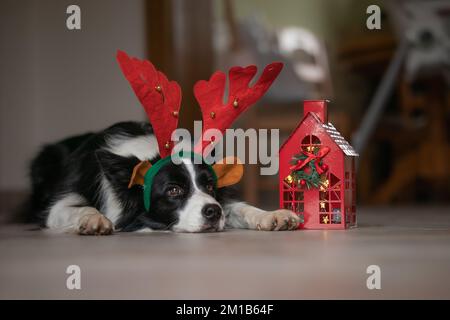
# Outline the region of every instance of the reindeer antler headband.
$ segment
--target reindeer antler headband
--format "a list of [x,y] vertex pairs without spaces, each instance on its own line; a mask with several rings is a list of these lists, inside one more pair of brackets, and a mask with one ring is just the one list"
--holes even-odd
[[[129,187],[139,184],[144,186],[144,201],[147,211],[150,206],[150,195],[153,179],[159,169],[169,162],[174,145],[170,138],[173,131],[177,128],[179,112],[181,103],[181,89],[177,82],[168,80],[166,76],[155,68],[150,61],[129,57],[124,51],[118,51],[117,58],[123,73],[143,106],[147,114],[157,140],[161,159],[153,165],[146,161],[140,163],[134,168]],[[215,72],[208,81],[202,80],[197,82],[194,87],[194,93],[202,112],[203,122],[203,129],[202,138],[194,148],[197,158],[201,152],[212,141],[203,141],[205,131],[214,127],[224,133],[238,116],[263,96],[281,71],[283,63],[275,62],[266,66],[262,74],[254,86],[249,87],[250,82],[257,72],[256,66],[240,67],[232,67],[229,72],[229,91],[227,103],[223,104],[223,96],[225,91],[226,75],[220,71]],[[243,172],[242,165],[234,163],[215,164],[211,169],[217,177],[216,185],[218,188],[236,183],[240,180]],[[192,154],[182,156],[192,157]]]

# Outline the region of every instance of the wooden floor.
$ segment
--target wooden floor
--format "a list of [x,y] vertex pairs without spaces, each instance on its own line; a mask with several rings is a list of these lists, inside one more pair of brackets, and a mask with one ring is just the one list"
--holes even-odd
[[[318,231],[264,232],[237,230],[206,234],[180,234],[156,232],[149,234],[118,234],[107,237],[92,237],[27,230],[22,225],[7,225],[0,227],[0,298],[63,298],[188,299],[242,299],[367,298],[450,298],[450,208],[397,208],[359,209],[359,227],[348,231]],[[66,267],[73,264],[81,267],[81,290],[67,290],[66,285]],[[381,290],[368,290],[366,284],[368,265],[378,265],[381,269]]]

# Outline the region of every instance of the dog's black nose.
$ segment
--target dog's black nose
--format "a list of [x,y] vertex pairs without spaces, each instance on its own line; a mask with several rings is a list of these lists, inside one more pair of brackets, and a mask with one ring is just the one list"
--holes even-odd
[[208,204],[204,206],[202,210],[202,215],[209,221],[213,222],[219,220],[221,216],[222,212],[222,210],[220,206],[216,204]]

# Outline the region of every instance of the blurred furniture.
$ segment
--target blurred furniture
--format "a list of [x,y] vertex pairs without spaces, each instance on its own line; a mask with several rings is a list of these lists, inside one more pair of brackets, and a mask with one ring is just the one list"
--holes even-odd
[[450,21],[450,3],[439,0],[426,2],[414,0],[401,0],[390,4],[389,11],[397,31],[398,45],[395,53],[378,86],[358,129],[353,136],[353,144],[357,152],[362,153],[379,120],[387,101],[393,89],[401,68],[403,68],[403,76],[408,82],[412,82],[418,77],[440,75],[450,81],[450,31],[447,25]]
[[[416,90],[404,80],[400,82],[398,89],[400,109],[400,115],[404,124],[403,132],[395,138],[396,133],[392,133],[392,144],[395,151],[394,162],[391,172],[386,181],[379,186],[373,195],[372,203],[385,204],[391,202],[398,196],[405,192],[414,193],[426,189],[426,193],[434,200],[444,200],[448,195],[450,188],[450,147],[447,129],[449,120],[445,115],[449,115],[450,107],[448,90],[442,78],[436,77],[420,80],[421,91]],[[404,150],[407,144],[411,147]],[[412,189],[414,185],[416,190]]]
[[[406,0],[392,3],[390,7],[390,14],[399,36],[398,46],[390,61],[379,61],[385,51],[379,43],[364,57],[368,45],[361,40],[356,40],[354,50],[341,50],[341,60],[355,70],[365,75],[371,69],[386,70],[378,85],[373,98],[361,122],[360,128],[354,135],[354,145],[358,152],[362,153],[361,164],[360,193],[365,201],[380,204],[385,204],[400,199],[415,200],[414,198],[433,200],[445,199],[450,188],[449,165],[449,140],[446,128],[448,124],[448,101],[450,65],[450,33],[448,29],[450,14],[450,3],[441,1],[431,1],[427,2]],[[398,101],[394,109],[390,95],[393,90]],[[348,52],[355,54],[352,58],[348,58]],[[353,60],[365,62],[355,64]]]

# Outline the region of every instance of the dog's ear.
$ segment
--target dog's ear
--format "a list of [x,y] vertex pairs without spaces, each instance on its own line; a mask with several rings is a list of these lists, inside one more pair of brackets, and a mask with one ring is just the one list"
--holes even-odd
[[217,188],[220,188],[233,185],[239,182],[243,175],[243,166],[239,159],[235,157],[228,157],[224,159],[213,165],[213,168],[217,177]]
[[134,168],[128,185],[128,189],[135,185],[143,185],[144,183],[144,179],[145,175],[152,165],[149,161],[145,160],[147,161],[142,161],[137,164]]

